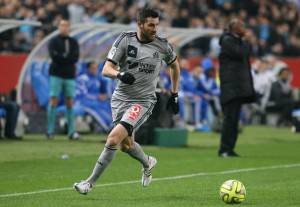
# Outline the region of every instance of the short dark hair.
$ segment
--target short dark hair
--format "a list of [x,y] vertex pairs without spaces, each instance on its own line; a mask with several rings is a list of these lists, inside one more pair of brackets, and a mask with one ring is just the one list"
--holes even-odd
[[240,19],[234,18],[230,20],[227,26],[227,30],[230,32],[234,32],[233,31],[235,27],[239,22],[239,20]]
[[291,72],[290,68],[289,68],[286,66],[283,67],[279,69],[278,76],[279,76],[285,71]]
[[65,22],[67,22],[70,26],[71,22],[67,19],[65,18],[61,18],[63,19],[60,19],[59,24],[64,21]]
[[137,18],[137,22],[140,23],[145,23],[146,19],[146,18],[150,17],[155,18],[159,18],[160,16],[159,12],[156,9],[148,7],[146,7],[144,8],[138,12]]

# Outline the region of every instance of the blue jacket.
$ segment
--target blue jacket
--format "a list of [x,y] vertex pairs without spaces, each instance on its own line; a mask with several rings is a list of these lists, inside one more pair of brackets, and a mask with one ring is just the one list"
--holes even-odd
[[211,78],[205,75],[201,76],[197,85],[197,89],[203,93],[204,94],[208,94],[212,96],[219,96],[220,94],[220,90],[214,78]]
[[107,85],[105,80],[104,79],[100,79],[96,76],[93,75],[89,73],[86,73],[79,76],[76,81],[77,82],[76,87],[76,99],[83,100],[81,99],[98,100],[99,96],[99,94],[107,94]]

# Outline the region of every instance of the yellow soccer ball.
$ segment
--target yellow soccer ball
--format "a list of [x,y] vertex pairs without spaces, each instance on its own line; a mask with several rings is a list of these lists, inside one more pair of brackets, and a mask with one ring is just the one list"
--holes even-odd
[[222,200],[223,201],[228,204],[235,204],[240,203],[244,201],[246,196],[246,191],[245,187],[240,181],[236,180],[227,180],[221,185],[220,190],[220,197]]

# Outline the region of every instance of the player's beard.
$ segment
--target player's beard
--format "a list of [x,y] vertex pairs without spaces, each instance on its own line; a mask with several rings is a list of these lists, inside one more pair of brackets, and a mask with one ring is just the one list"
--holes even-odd
[[153,41],[155,37],[155,34],[151,34],[151,32],[144,31],[140,33],[142,34],[141,35],[144,41]]

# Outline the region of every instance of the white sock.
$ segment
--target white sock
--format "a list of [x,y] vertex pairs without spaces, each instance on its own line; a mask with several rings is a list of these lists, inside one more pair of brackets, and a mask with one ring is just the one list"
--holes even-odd
[[146,155],[140,145],[136,142],[134,142],[133,145],[133,147],[127,151],[128,154],[135,159],[139,161],[140,161],[144,168],[150,167],[149,166],[148,155]]
[[110,164],[114,157],[117,149],[116,146],[112,146],[106,145],[105,146],[97,161],[92,173],[87,180],[87,182],[91,183],[93,185],[102,174],[109,164]]

